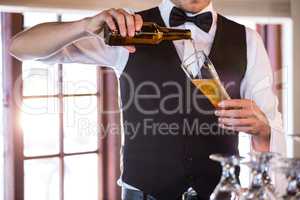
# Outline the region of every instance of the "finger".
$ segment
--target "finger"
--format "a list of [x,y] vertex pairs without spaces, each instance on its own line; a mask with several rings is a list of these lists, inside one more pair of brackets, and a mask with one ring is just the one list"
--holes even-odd
[[107,13],[104,18],[106,20],[104,20],[106,24],[107,24],[110,29],[114,31],[118,29],[117,28],[112,16],[111,15]]
[[219,123],[222,124],[226,125],[227,126],[250,126],[255,124],[256,122],[254,118],[247,118],[243,119],[239,118],[219,118]]
[[135,33],[135,20],[134,16],[130,14],[124,10],[123,9],[119,9],[117,10],[125,16],[125,17],[127,29],[128,35],[131,37],[133,37]]
[[227,126],[223,124],[219,124],[219,127],[223,129],[232,131],[241,132],[247,133],[253,135],[257,135],[254,130],[253,127],[248,126],[246,127],[241,127]]
[[215,111],[215,115],[222,118],[246,118],[255,117],[255,112],[254,114],[253,110],[245,109],[236,109],[234,110],[217,110]]
[[129,52],[130,53],[134,53],[136,50],[137,49],[133,46],[124,46],[124,48],[126,48]]
[[256,105],[252,100],[240,99],[235,99],[231,100],[225,100],[221,102],[220,102],[218,106],[221,108],[245,108],[254,107],[252,106]]
[[110,11],[109,9],[109,14],[111,14],[117,22],[121,36],[126,37],[127,33],[126,23],[125,21],[125,17],[122,13],[117,11],[118,10],[112,9]]
[[141,15],[137,14],[134,15],[135,21],[135,29],[136,31],[140,31],[142,27],[143,23],[143,19],[142,19]]
[[132,37],[135,35],[135,26],[134,17],[131,15],[126,15],[126,22],[128,34],[131,38]]

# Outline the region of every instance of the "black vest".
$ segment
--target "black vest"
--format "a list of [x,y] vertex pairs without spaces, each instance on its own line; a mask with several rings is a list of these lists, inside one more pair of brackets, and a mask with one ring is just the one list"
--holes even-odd
[[[236,133],[223,130],[218,127],[217,119],[214,114],[214,109],[208,100],[187,78],[180,66],[181,62],[173,43],[165,41],[156,46],[138,46],[136,53],[131,54],[126,67],[120,79],[120,83],[123,111],[125,139],[123,150],[123,181],[157,197],[170,200],[177,198],[191,185],[204,199],[208,197],[220,179],[221,169],[218,163],[209,160],[209,155],[213,153],[230,154],[238,154],[238,137]],[[214,64],[221,80],[227,88],[229,95],[234,99],[240,99],[240,86],[246,70],[247,60],[246,38],[245,27],[229,20],[219,14],[218,19],[216,36],[209,56]],[[158,8],[154,8],[140,13],[145,21],[152,21],[161,26],[165,26]]]

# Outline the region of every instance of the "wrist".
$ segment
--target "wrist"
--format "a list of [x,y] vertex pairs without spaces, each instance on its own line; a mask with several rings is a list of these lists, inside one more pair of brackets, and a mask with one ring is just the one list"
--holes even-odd
[[95,20],[94,21],[92,17],[88,17],[86,18],[85,18],[81,20],[80,21],[83,31],[86,36],[92,36],[99,35],[101,33],[102,29],[102,25],[99,25]]
[[77,31],[78,29],[79,35],[80,37],[91,36],[87,30],[87,27],[89,23],[89,18],[85,18],[74,22],[73,26],[74,25],[76,29]]
[[269,152],[270,150],[271,133],[271,130],[269,126],[264,131],[257,136],[252,136],[252,145],[255,151],[262,152]]

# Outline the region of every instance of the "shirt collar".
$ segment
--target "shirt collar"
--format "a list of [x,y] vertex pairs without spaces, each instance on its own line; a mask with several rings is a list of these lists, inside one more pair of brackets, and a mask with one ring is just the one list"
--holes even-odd
[[[163,0],[161,4],[159,6],[159,10],[160,8],[161,15],[167,27],[170,27],[169,22],[170,15],[171,11],[175,5],[171,0]],[[210,4],[202,10],[199,12],[194,14],[188,13],[186,14],[189,16],[197,15],[205,12],[209,12],[209,11],[213,13],[213,16],[216,16],[216,13],[213,7],[212,2],[210,2]],[[217,17],[213,17],[213,25],[214,23]]]

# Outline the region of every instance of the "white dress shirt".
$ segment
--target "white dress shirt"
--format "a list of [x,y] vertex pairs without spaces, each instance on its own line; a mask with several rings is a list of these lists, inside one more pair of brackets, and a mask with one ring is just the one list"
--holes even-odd
[[[258,33],[251,29],[246,28],[247,48],[247,71],[241,84],[240,93],[242,98],[254,100],[256,103],[266,115],[269,121],[271,128],[271,138],[270,151],[280,153],[286,156],[286,148],[285,139],[282,126],[282,117],[278,109],[278,100],[272,89],[273,79],[273,74],[270,62],[262,40]],[[84,38],[65,47],[46,59],[40,59],[40,61],[51,63],[74,63],[93,64],[103,66],[112,67],[119,78],[127,64],[129,53],[124,47],[115,47],[107,46],[101,38],[91,37],[89,38]],[[190,29],[197,49],[203,50],[208,54],[211,50],[217,27],[217,14],[211,2],[201,13],[209,11],[213,13],[213,23],[209,33],[205,32],[192,23],[188,22],[175,28]],[[191,41],[174,41],[176,49],[181,60],[194,51],[191,47]],[[174,5],[170,0],[163,0],[159,7],[160,12],[167,27],[169,27],[169,19],[170,13]],[[121,185],[132,189],[139,186],[133,187],[121,182]]]

